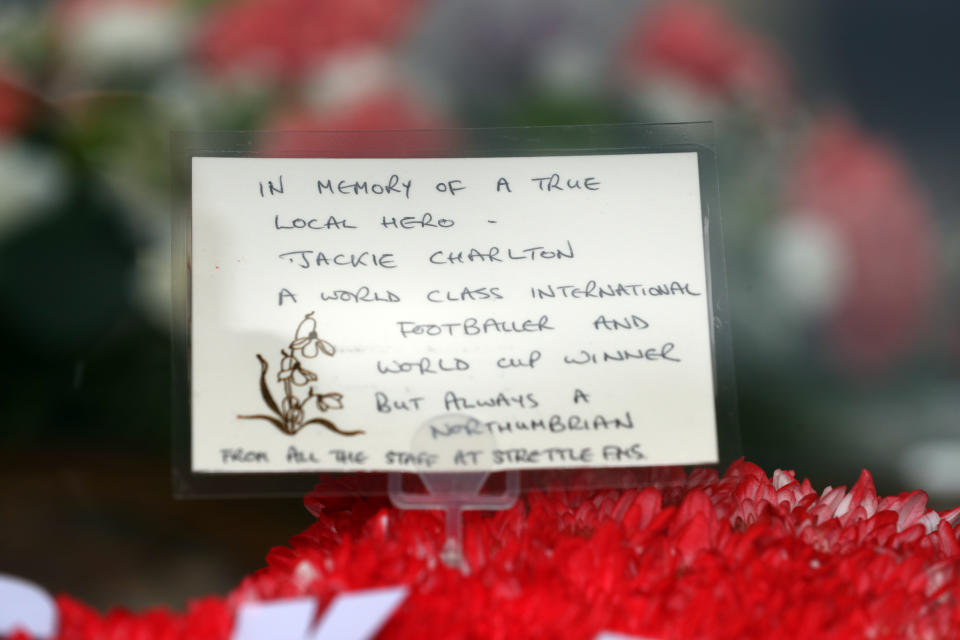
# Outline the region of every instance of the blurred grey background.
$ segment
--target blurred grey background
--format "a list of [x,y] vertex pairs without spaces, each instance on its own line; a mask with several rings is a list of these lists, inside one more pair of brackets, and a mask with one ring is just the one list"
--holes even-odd
[[330,0],[0,0],[0,503],[0,569],[104,607],[182,606],[186,598],[227,590],[260,565],[267,550],[311,522],[297,500],[175,502],[169,497],[169,214],[178,204],[170,189],[168,135],[171,130],[420,128],[713,120],[716,124],[744,455],[767,470],[790,468],[820,487],[854,483],[861,467],[871,469],[881,493],[924,488],[939,509],[960,503],[960,184],[954,150],[960,146],[960,83],[955,82],[955,33],[960,5],[889,0],[799,3],[575,0],[371,0],[367,3]]

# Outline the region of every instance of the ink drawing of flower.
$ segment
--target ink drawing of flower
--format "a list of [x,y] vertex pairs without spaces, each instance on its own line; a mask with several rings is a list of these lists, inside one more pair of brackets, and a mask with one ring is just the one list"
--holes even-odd
[[[306,314],[298,326],[293,339],[286,348],[280,350],[281,360],[276,379],[283,387],[283,394],[279,403],[275,399],[267,380],[269,364],[260,354],[256,355],[261,367],[260,378],[260,389],[261,395],[271,414],[239,415],[239,419],[255,419],[266,420],[288,435],[294,435],[308,425],[318,424],[339,435],[350,436],[362,434],[361,430],[343,431],[333,422],[320,416],[308,418],[305,409],[314,398],[319,412],[344,409],[343,394],[338,392],[320,393],[316,391],[313,384],[319,381],[317,373],[307,368],[302,361],[316,358],[322,354],[332,358],[337,351],[332,344],[318,336],[314,312]],[[310,385],[304,395],[297,389]]]

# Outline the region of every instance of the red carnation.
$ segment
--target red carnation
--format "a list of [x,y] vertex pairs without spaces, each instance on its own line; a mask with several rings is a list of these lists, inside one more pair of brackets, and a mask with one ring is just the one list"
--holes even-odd
[[863,134],[849,121],[837,118],[823,122],[813,131],[796,162],[788,186],[787,200],[794,215],[805,216],[833,230],[844,248],[847,266],[846,285],[831,315],[829,329],[841,361],[854,369],[873,370],[888,366],[915,343],[927,319],[936,279],[936,247],[932,220],[906,168],[891,149]]
[[674,0],[662,3],[645,13],[628,36],[624,51],[625,63],[629,72],[640,78],[663,76],[678,78],[690,84],[707,95],[727,98],[742,95],[776,109],[787,104],[788,92],[785,66],[774,48],[732,22],[720,6],[683,0]]
[[351,49],[360,49],[392,43],[407,27],[412,10],[420,0],[354,0],[347,2],[336,0],[246,0],[238,4],[226,3],[211,14],[201,31],[197,51],[202,62],[211,70],[221,73],[242,69],[250,69],[288,80],[299,79],[330,56]]

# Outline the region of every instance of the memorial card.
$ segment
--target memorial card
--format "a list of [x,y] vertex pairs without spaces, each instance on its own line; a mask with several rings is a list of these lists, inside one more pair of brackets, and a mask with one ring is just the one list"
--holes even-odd
[[718,461],[709,266],[697,152],[688,152],[518,157],[348,158],[193,157],[191,170],[190,455],[192,472],[217,473],[399,471],[487,471],[713,463]]

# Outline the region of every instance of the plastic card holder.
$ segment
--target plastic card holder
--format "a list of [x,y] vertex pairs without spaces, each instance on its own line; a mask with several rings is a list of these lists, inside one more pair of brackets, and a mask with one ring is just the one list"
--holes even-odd
[[[173,226],[173,439],[175,492],[182,497],[300,495],[312,487],[322,495],[383,495],[405,508],[442,508],[448,511],[448,561],[457,565],[462,510],[509,507],[520,489],[621,487],[671,484],[674,466],[728,463],[740,454],[713,132],[709,123],[410,131],[182,133],[173,135],[174,173],[179,200]],[[402,479],[418,473],[427,492],[411,491]]]
[[[482,492],[489,475],[488,471],[460,471],[434,472],[424,469],[418,475],[427,492],[408,491],[403,484],[403,473],[391,473],[388,479],[388,494],[392,503],[401,509],[438,510],[445,512],[446,540],[440,558],[447,564],[468,573],[469,567],[463,555],[463,512],[469,510],[501,510],[510,508],[516,502],[519,491],[519,472],[506,471],[503,490],[493,493]],[[497,448],[495,436],[484,431],[479,438],[469,435],[480,424],[477,419],[465,415],[449,414],[436,417],[424,423],[415,434],[411,449],[439,457],[463,455],[468,451],[470,456],[490,455]],[[439,428],[445,429],[452,425],[458,428],[456,437],[439,440],[431,437],[432,430]]]

